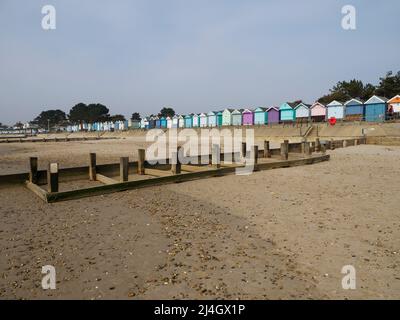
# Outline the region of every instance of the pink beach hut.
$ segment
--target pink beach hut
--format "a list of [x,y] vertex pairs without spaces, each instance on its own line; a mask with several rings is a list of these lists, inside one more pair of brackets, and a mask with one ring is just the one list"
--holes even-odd
[[326,106],[318,102],[315,102],[310,108],[312,121],[315,122],[321,122],[325,121],[326,117]]
[[242,124],[245,125],[254,125],[254,115],[253,111],[249,110],[250,109],[245,109],[242,114]]

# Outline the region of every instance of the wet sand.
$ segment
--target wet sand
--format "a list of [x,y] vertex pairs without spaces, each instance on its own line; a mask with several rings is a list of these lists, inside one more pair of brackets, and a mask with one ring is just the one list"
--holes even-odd
[[[54,204],[44,204],[23,186],[0,186],[0,248],[2,255],[0,262],[0,297],[4,299],[72,298],[93,299],[109,298],[124,299],[172,299],[176,298],[235,299],[373,299],[400,299],[400,213],[398,209],[400,147],[364,145],[329,151],[332,160],[314,165],[257,172],[249,176],[228,176],[130,191]],[[29,150],[9,152],[0,152],[2,174],[21,168],[23,159],[30,155]],[[48,264],[55,266],[57,273],[57,289],[45,291],[41,288],[41,267]],[[353,265],[356,269],[357,290],[343,290],[341,269],[345,265]],[[87,148],[72,145],[69,158],[64,158],[64,164],[73,165],[86,160]],[[127,150],[126,146],[110,146],[116,159]],[[55,156],[55,152],[37,149],[38,157]]]

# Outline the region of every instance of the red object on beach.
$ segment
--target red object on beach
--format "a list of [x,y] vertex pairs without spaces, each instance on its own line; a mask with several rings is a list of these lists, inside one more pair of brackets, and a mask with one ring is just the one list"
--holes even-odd
[[337,120],[335,117],[331,117],[330,119],[329,117],[329,122],[331,126],[332,124],[332,126],[336,124]]

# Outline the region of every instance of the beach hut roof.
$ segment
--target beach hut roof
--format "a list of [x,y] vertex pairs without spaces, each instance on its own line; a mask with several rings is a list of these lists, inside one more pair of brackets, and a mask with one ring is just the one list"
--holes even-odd
[[283,109],[294,109],[296,105],[295,103],[289,102],[284,102],[284,104],[283,102],[279,108],[280,110]]
[[212,115],[216,115],[217,113],[217,111],[210,111],[210,113],[209,111],[207,115],[212,116]]
[[387,98],[375,95],[372,96],[372,97],[365,102],[365,104],[375,103],[377,102],[372,102],[377,100],[383,103],[385,103],[389,100]]
[[325,108],[327,107],[323,104],[319,102],[315,102],[310,108],[313,108],[317,106],[318,105],[324,107]]
[[184,116],[185,118],[189,118],[193,117],[194,114],[192,113],[189,114]]
[[239,114],[240,114],[245,110],[243,109],[234,109],[232,113]]
[[223,112],[228,111],[231,113],[235,110],[231,108],[225,108],[223,111]]
[[250,109],[244,109],[242,113],[252,113],[254,112]]
[[328,106],[326,107],[335,106],[342,106],[343,104],[343,103],[336,100],[334,100],[325,106]]
[[184,119],[184,115],[179,115],[178,118],[180,119]]
[[201,117],[205,117],[208,115],[204,113],[200,113],[199,116]]
[[363,100],[359,98],[353,98],[344,103],[344,105],[347,105],[351,103],[351,102],[355,102],[359,104],[363,104]]
[[400,99],[400,95],[397,95],[388,100],[388,104],[389,103],[396,101]]
[[272,106],[267,108],[267,112],[269,112],[271,110],[279,111],[279,108],[275,106]]
[[299,105],[298,103],[294,109],[297,109],[301,107],[304,107],[308,109],[312,107],[311,106],[310,104],[305,104],[307,103],[300,102]]
[[267,108],[262,107],[258,107],[253,111],[256,112],[263,112],[267,111]]

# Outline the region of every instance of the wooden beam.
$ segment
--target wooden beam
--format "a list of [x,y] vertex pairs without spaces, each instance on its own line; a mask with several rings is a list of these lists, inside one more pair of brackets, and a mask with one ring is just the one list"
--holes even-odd
[[321,148],[320,139],[318,138],[316,138],[315,143],[315,150],[316,152],[320,152],[320,146]]
[[172,156],[171,167],[172,174],[176,175],[181,173],[181,165],[180,160],[179,158],[182,150],[181,147],[178,147],[176,152],[172,152]]
[[251,156],[254,163],[254,171],[258,171],[259,170],[258,167],[258,147],[259,146],[255,145],[253,147],[252,145],[251,152]]
[[242,146],[241,153],[242,159],[245,159],[247,155],[247,147],[246,142],[242,142]]
[[29,181],[34,184],[37,184],[38,180],[38,158],[36,157],[30,157],[30,168],[29,177]]
[[267,158],[271,158],[270,146],[270,142],[268,141],[264,141],[264,156],[262,157]]
[[220,146],[218,144],[214,144],[212,147],[212,159],[211,163],[213,168],[217,168],[216,169],[220,167]]
[[181,165],[181,169],[182,171],[191,172],[199,172],[207,170],[209,170],[209,167],[207,166],[188,165]]
[[58,163],[49,163],[47,173],[47,178],[48,192],[52,192],[52,193],[60,191],[59,190],[59,167]]
[[138,174],[140,175],[144,175],[145,173],[145,149],[138,149]]
[[146,168],[145,169],[145,174],[148,175],[154,176],[157,177],[161,177],[170,176],[173,174],[169,171],[156,169]]
[[287,145],[284,141],[284,143],[281,143],[280,153],[281,155],[281,159],[284,160],[288,160],[288,143]]
[[92,181],[96,180],[96,153],[90,153],[89,156],[89,180]]
[[120,180],[121,182],[125,182],[128,181],[129,173],[129,158],[127,157],[121,157],[120,160]]
[[41,188],[37,185],[33,183],[29,182],[31,181],[26,181],[25,184],[25,186],[41,199],[46,202],[47,202],[47,192]]
[[96,180],[102,183],[107,185],[112,184],[118,183],[118,181],[114,179],[108,177],[101,174],[98,174],[97,172],[96,176]]

